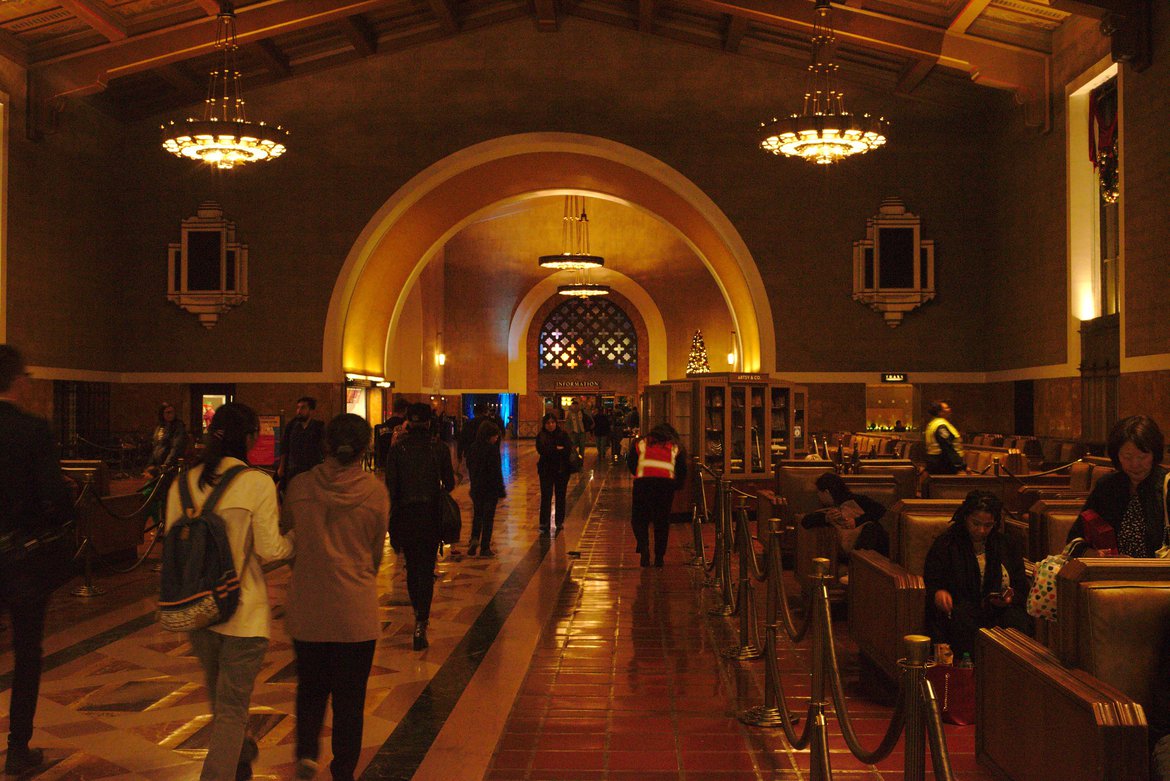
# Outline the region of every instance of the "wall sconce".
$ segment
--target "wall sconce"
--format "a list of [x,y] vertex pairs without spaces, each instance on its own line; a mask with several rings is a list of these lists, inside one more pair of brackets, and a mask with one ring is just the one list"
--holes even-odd
[[727,354],[727,362],[729,366],[734,367],[736,363],[737,354],[736,351],[736,332],[733,330],[730,335],[730,348]]
[[439,352],[436,357],[437,362],[439,366],[445,366],[446,360],[446,356],[444,352]]
[[438,331],[436,342],[436,364],[441,367],[445,366],[446,360],[446,356],[443,347],[443,333]]

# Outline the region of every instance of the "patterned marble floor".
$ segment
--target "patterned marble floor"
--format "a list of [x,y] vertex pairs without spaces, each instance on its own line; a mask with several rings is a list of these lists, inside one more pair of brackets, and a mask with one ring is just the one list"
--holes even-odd
[[[389,551],[380,578],[384,634],[377,646],[369,688],[361,765],[362,779],[661,779],[804,778],[808,752],[794,752],[774,733],[741,729],[732,717],[736,708],[760,701],[759,668],[720,660],[717,651],[732,641],[730,622],[706,616],[694,570],[680,566],[687,530],[676,526],[665,570],[639,568],[628,529],[629,477],[622,468],[597,467],[590,452],[584,472],[570,482],[566,533],[542,540],[537,532],[538,485],[531,442],[508,443],[504,454],[509,495],[497,511],[496,559],[467,558],[457,554],[441,559],[427,652],[410,651],[412,622],[401,561]],[[206,747],[208,710],[199,668],[184,637],[159,630],[153,619],[155,579],[148,565],[129,575],[98,574],[106,595],[82,601],[63,589],[54,598],[45,645],[46,659],[34,744],[45,748],[49,760],[36,779],[195,779]],[[291,645],[279,620],[253,697],[250,728],[261,746],[256,778],[292,779],[295,675]],[[983,781],[973,762],[973,731],[949,734],[962,781]],[[6,732],[12,659],[6,632],[0,632],[0,731]],[[849,778],[893,778],[892,765],[872,768],[851,763],[834,742],[834,765]],[[883,729],[890,709],[855,697],[863,735]],[[783,662],[790,697],[808,693],[800,678],[804,649],[786,649]],[[281,616],[289,571],[281,566],[267,575],[274,615]],[[468,522],[471,508],[465,485],[455,490]]]

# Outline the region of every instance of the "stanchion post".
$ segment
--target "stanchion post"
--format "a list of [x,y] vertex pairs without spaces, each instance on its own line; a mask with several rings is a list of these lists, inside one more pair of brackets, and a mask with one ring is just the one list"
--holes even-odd
[[742,661],[757,659],[762,655],[759,645],[756,608],[754,598],[754,590],[751,583],[751,566],[750,559],[752,555],[750,534],[748,530],[745,497],[739,496],[736,501],[735,520],[735,538],[739,554],[739,580],[737,602],[739,614],[739,644],[724,650],[722,655],[726,658]]
[[692,524],[694,549],[695,554],[690,563],[694,567],[705,567],[704,547],[701,526],[705,512],[700,511],[700,502],[705,509],[706,503],[704,483],[700,466],[701,462],[698,457],[693,457],[691,466],[694,477],[694,484],[697,494],[693,502]]
[[[86,522],[78,552],[83,555],[83,583],[71,592],[73,596],[84,598],[91,598],[103,595],[106,591],[93,583],[93,561],[94,549],[91,535],[92,531],[92,516]],[[97,489],[94,483],[94,475],[86,473],[85,483],[82,487],[82,498],[88,491]]]
[[717,522],[717,544],[715,568],[716,572],[716,586],[719,590],[721,602],[718,606],[710,610],[709,614],[727,616],[735,614],[736,610],[734,590],[731,573],[731,554],[734,543],[731,528],[731,481],[721,477],[718,482],[717,497],[719,512]]
[[930,646],[930,638],[922,635],[906,635],[903,640],[905,651],[905,659],[901,661],[906,684],[903,689],[903,695],[907,698],[905,704],[906,719],[904,753],[904,781],[924,781],[926,768],[926,714],[921,692]]
[[781,545],[782,521],[778,518],[769,518],[767,522],[766,594],[764,655],[765,661],[764,690],[764,704],[746,709],[738,714],[738,719],[745,724],[762,727],[774,727],[783,725],[783,715],[780,708],[786,706],[781,699],[776,664],[779,617],[780,580],[783,576]]
[[829,559],[817,558],[813,560],[814,568],[816,611],[812,642],[812,687],[809,704],[808,715],[812,732],[810,743],[810,781],[831,781],[831,768],[829,759],[827,726],[825,711],[828,704],[828,650],[827,645],[829,633],[826,623],[829,619],[828,598],[825,582],[829,567]]

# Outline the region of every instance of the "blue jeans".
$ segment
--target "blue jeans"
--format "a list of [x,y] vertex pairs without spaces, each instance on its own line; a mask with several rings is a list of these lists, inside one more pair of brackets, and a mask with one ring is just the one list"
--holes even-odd
[[200,776],[201,781],[222,781],[235,778],[246,733],[251,693],[269,643],[266,637],[237,637],[219,634],[207,628],[189,633],[193,649],[204,671],[213,716],[207,754]]

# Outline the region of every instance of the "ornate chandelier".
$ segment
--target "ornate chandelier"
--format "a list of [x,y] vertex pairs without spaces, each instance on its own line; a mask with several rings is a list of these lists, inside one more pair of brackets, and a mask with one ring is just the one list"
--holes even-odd
[[849,156],[865,153],[886,144],[885,120],[866,114],[859,116],[845,112],[842,93],[835,86],[835,73],[838,66],[832,61],[835,47],[835,37],[831,22],[831,0],[816,0],[811,48],[812,52],[802,113],[760,124],[764,134],[759,147],[772,154],[803,158],[818,164],[831,164]]
[[566,296],[589,297],[608,295],[611,291],[610,286],[584,281],[579,281],[575,283],[562,285],[558,286],[558,294]]
[[162,127],[164,149],[177,156],[204,162],[222,169],[230,169],[238,165],[274,159],[286,151],[285,142],[288,132],[277,125],[248,121],[245,112],[245,103],[241,95],[240,75],[235,62],[235,53],[238,48],[234,12],[230,0],[221,0],[217,22],[215,48],[223,53],[221,68],[210,73],[208,92],[202,119],[189,118],[178,122],[172,121]]
[[580,270],[603,267],[605,258],[589,253],[589,222],[585,206],[585,196],[573,195],[566,195],[564,205],[564,212],[562,220],[562,250],[561,254],[539,256],[539,265],[544,268],[562,270]]

